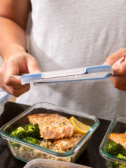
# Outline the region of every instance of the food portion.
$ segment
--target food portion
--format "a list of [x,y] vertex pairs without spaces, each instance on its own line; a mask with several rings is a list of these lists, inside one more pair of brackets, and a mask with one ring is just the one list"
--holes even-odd
[[42,113],[44,114],[36,114],[29,116],[28,117],[30,123],[33,124],[38,124],[40,132],[40,136],[45,139],[57,139],[65,137],[70,137],[74,134],[75,130],[74,126],[71,124],[70,120],[69,120],[65,117],[61,116],[57,114],[48,114]]
[[75,128],[77,133],[82,134],[86,134],[89,130],[91,127],[87,125],[86,125],[79,121],[74,117],[72,116],[70,119],[71,122]]
[[[106,145],[106,151],[109,155],[122,159],[126,160],[126,145],[125,147],[126,141],[126,131],[125,133],[119,134],[115,133],[111,133],[109,136],[109,140],[107,144]],[[107,162],[107,167],[114,168],[126,168],[126,165],[123,165],[117,162]]]
[[21,139],[25,137],[26,135],[26,130],[25,132],[24,128],[20,127],[19,126],[16,130],[12,131],[10,135],[17,138]]
[[[11,136],[21,139],[24,141],[40,146],[59,153],[64,153],[68,152],[74,148],[84,135],[90,128],[89,126],[84,125],[84,129],[81,122],[80,122],[82,131],[83,130],[85,130],[80,133],[79,134],[75,126],[71,121],[65,117],[61,116],[57,114],[47,114],[43,113],[41,114],[36,114],[28,116],[29,122],[31,122],[23,127],[20,126],[15,130],[10,133]],[[71,157],[64,158],[60,158],[54,157],[50,155],[42,153],[42,151],[23,146],[12,142],[10,143],[13,148],[16,155],[17,157],[17,155],[24,160],[30,160],[36,158],[45,158],[59,160],[67,161],[71,161]],[[86,127],[86,131],[85,128],[85,126]],[[79,123],[78,126],[79,128]]]
[[33,124],[35,125],[29,124],[27,124],[24,128],[24,129],[26,132],[27,136],[29,136],[39,138],[40,137],[40,133],[39,129],[38,124]]
[[35,137],[39,137],[40,136],[39,129],[38,125],[37,124],[31,125],[33,124],[27,124],[24,128],[20,126],[16,129],[17,130],[12,131],[10,135],[17,138],[21,139],[28,136]]
[[39,145],[40,143],[41,142],[37,139],[32,137],[25,137],[21,140],[26,141],[30,143]]
[[126,148],[126,131],[125,133],[119,134],[115,133],[111,133],[109,137],[109,139],[116,142],[117,143],[121,144],[124,148],[125,150]]
[[72,137],[68,138],[64,138],[54,141],[55,146],[62,150],[71,148],[75,146],[81,139],[83,136],[82,134],[74,134]]

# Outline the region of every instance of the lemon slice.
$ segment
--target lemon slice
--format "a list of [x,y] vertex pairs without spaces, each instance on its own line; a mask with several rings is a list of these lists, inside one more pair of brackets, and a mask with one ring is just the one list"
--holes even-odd
[[87,125],[86,125],[79,121],[75,118],[72,116],[70,119],[70,120],[72,124],[75,128],[77,132],[78,133],[82,134],[86,134],[91,127]]

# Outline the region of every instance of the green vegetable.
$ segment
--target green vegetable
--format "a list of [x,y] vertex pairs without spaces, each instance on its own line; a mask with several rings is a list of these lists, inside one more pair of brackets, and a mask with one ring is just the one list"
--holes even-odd
[[[126,151],[121,144],[118,144],[113,141],[108,141],[107,146],[106,152],[111,155],[121,159],[125,159],[126,161]],[[110,168],[126,168],[126,165],[123,165],[117,162],[107,162],[107,167]]]
[[126,168],[126,165],[119,164],[117,168]]
[[26,132],[27,136],[38,138],[40,137],[38,124],[33,124],[35,125],[29,124],[27,124],[24,128]]
[[113,141],[109,141],[108,144],[107,151],[106,151],[109,155],[116,156],[120,153],[120,154],[124,153],[124,149],[122,145],[120,144],[118,144]]
[[23,138],[26,136],[26,132],[23,127],[18,127],[18,128],[10,133],[11,136],[22,139]]
[[20,145],[14,142],[10,142],[11,146],[14,148],[15,148],[19,149],[20,147]]
[[26,141],[33,144],[40,144],[39,140],[35,138],[31,137],[24,137],[22,140]]
[[107,168],[126,168],[126,165],[119,164],[118,162],[107,162]]
[[117,162],[109,162],[111,161],[107,162],[107,168],[119,168],[119,163]]
[[126,156],[126,150],[124,149],[121,154],[125,156]]
[[126,156],[123,155],[119,153],[117,156],[117,158],[125,159],[126,161]]

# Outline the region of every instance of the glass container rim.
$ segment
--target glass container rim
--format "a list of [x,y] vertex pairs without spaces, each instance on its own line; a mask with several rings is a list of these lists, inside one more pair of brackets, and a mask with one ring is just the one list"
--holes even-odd
[[[54,168],[54,167],[51,166],[51,167],[50,166],[50,164],[51,162],[52,165],[56,163],[57,165],[58,163],[58,167],[57,168],[61,165],[61,161],[57,160],[50,160],[52,159],[49,160],[50,163],[47,162],[49,161],[46,159],[40,158],[36,158],[38,159],[34,159],[30,161],[26,164],[24,168],[28,168],[29,166],[29,168],[35,165],[43,164],[44,162],[44,166],[47,166]],[[69,167],[74,166],[74,168],[75,168],[75,166],[78,168],[92,168],[90,167],[79,164],[70,162],[63,162],[62,160],[63,167],[65,168],[66,167],[67,168],[69,165]]]

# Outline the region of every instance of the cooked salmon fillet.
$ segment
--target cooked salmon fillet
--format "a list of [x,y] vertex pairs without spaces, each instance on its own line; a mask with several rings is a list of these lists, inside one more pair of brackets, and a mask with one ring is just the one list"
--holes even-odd
[[38,124],[40,131],[40,136],[45,139],[57,139],[65,137],[70,137],[74,134],[75,130],[74,126],[71,123],[66,117],[61,116],[57,114],[48,114],[43,113],[39,114],[36,114],[28,116],[29,122],[32,124]]
[[111,140],[122,145],[124,148],[125,150],[126,148],[126,132],[121,134],[115,133],[111,133],[109,136],[109,140]]
[[55,146],[62,150],[65,149],[71,148],[75,146],[81,139],[84,135],[80,134],[75,134],[71,137],[69,138],[64,138],[54,141]]

